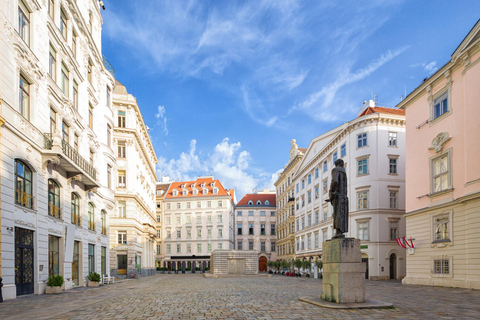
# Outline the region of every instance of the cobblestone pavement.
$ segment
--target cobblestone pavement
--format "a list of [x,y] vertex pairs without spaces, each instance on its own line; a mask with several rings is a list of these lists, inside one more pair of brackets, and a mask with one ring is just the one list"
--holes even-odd
[[389,309],[368,309],[346,310],[326,309],[298,301],[298,297],[319,296],[322,290],[321,280],[316,279],[275,276],[270,277],[206,278],[197,274],[176,275],[161,274],[150,277],[128,280],[96,288],[78,288],[59,295],[31,295],[0,303],[0,319],[168,319],[480,319],[480,291],[452,288],[417,286],[404,286],[398,281],[366,281],[367,298],[393,303],[396,307]]

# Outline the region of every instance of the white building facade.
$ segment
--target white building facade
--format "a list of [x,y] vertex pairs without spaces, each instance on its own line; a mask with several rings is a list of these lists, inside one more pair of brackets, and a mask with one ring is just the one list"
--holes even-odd
[[246,194],[237,204],[235,208],[235,219],[236,233],[235,250],[253,250],[258,252],[258,263],[260,272],[267,272],[267,261],[276,261],[277,257],[276,248],[276,191],[265,190],[261,192],[255,192],[251,194]]
[[175,182],[171,183],[165,197],[165,207],[162,224],[162,238],[165,246],[164,267],[170,269],[194,269],[199,267],[203,270],[209,266],[211,253],[215,250],[234,250],[234,190],[226,190],[219,181],[208,175],[207,177],[200,177],[194,181]]
[[295,174],[295,217],[296,257],[311,259],[322,256],[322,243],[333,237],[333,207],[327,202],[331,179],[331,172],[337,159],[343,159],[348,179],[349,214],[349,229],[345,236],[361,240],[362,259],[367,265],[366,278],[371,280],[400,279],[405,276],[405,250],[397,245],[396,238],[405,236],[405,222],[403,216],[405,209],[405,118],[403,110],[376,107],[371,100],[360,113],[359,117],[313,139],[310,144]]
[[115,162],[108,128],[113,126],[113,121],[110,94],[114,84],[114,76],[104,67],[100,44],[102,19],[97,1],[55,1],[16,0],[0,2],[0,22],[3,27],[0,36],[0,114],[5,120],[1,140],[1,233],[3,292],[4,299],[13,299],[20,295],[44,293],[48,275],[62,275],[65,281],[64,289],[86,285],[86,277],[91,272],[107,273],[107,258],[109,253],[107,217],[114,209],[114,197],[107,168],[114,168]]
[[110,217],[110,268],[111,276],[119,276],[139,273],[143,276],[155,274],[156,225],[155,200],[156,179],[155,166],[158,161],[139,107],[136,100],[119,81],[117,81],[113,93],[113,109],[115,120],[113,131],[113,147],[116,152],[116,170],[114,187],[115,191],[116,213]]

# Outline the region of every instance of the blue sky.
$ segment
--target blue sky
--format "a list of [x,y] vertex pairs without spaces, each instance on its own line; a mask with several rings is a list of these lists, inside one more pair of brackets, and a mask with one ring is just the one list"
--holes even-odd
[[300,147],[307,147],[311,139],[355,117],[363,102],[377,95],[379,105],[393,107],[407,94],[447,62],[455,49],[480,17],[480,1],[275,1],[156,1],[106,0],[103,15],[102,51],[115,69],[117,79],[124,84],[129,92],[135,95],[150,133],[159,162],[157,166],[157,177],[166,175],[178,181],[192,179],[200,175],[212,174],[228,188],[236,188],[238,200],[253,189],[273,188],[277,173],[288,161],[291,138],[295,138]]

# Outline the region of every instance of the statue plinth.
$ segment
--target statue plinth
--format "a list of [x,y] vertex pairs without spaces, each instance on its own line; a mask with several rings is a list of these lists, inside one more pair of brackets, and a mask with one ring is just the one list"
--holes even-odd
[[352,238],[334,238],[323,243],[323,255],[322,259],[323,263],[323,293],[320,297],[322,300],[339,303],[357,303],[365,301],[365,274],[366,270],[365,265],[362,261],[362,255],[360,247],[360,240]]

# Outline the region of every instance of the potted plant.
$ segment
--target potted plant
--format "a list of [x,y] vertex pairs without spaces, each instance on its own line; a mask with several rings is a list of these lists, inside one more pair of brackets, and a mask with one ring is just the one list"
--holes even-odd
[[88,275],[88,287],[97,287],[99,286],[101,277],[99,273],[93,272]]
[[64,280],[62,276],[60,275],[55,275],[53,276],[49,276],[47,283],[46,292],[44,293],[49,294],[58,294],[62,292],[62,286],[64,282]]

